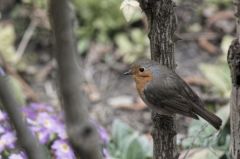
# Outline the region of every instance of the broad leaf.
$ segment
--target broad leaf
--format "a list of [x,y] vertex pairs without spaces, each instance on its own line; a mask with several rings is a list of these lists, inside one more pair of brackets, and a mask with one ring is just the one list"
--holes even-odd
[[121,5],[120,8],[122,11],[124,16],[128,23],[131,19],[132,19],[135,13],[140,10],[140,9],[138,1],[134,0],[124,0]]

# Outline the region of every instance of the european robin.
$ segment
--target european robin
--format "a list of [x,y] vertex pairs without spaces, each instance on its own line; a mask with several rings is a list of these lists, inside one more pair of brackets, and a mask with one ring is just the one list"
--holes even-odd
[[128,75],[132,75],[135,81],[137,90],[140,96],[147,106],[148,106],[154,111],[160,114],[165,115],[172,115],[176,113],[179,114],[199,120],[198,115],[208,121],[211,125],[217,129],[221,127],[222,120],[214,114],[210,112],[204,108],[204,104],[198,96],[188,85],[182,78],[173,71],[165,66],[151,60],[145,59],[137,62],[132,65],[130,70],[123,74]]

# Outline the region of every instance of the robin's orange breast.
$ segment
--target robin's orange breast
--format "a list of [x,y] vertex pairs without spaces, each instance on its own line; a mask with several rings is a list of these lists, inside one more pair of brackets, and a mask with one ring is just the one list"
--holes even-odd
[[143,77],[135,76],[134,75],[134,79],[136,83],[136,87],[140,96],[142,97],[144,89],[147,84],[152,81],[152,76]]

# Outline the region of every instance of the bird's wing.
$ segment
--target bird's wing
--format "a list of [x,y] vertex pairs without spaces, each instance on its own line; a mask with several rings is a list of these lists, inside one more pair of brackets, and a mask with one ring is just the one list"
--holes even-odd
[[161,81],[159,81],[153,80],[152,83],[148,84],[145,88],[144,90],[144,94],[146,98],[151,104],[155,106],[160,107],[174,113],[178,113],[183,115],[188,116],[195,118],[197,118],[192,108],[197,105],[201,106],[203,105],[201,100],[200,99],[183,80],[175,73],[171,71],[164,77],[154,79],[161,79]]
[[173,80],[169,80],[169,82],[175,80],[174,82],[175,84],[175,88],[178,84],[180,90],[182,91],[181,95],[186,98],[191,100],[191,102],[192,102],[196,105],[200,107],[204,107],[204,104],[197,94],[195,93],[185,81],[174,72],[172,72],[170,78]]

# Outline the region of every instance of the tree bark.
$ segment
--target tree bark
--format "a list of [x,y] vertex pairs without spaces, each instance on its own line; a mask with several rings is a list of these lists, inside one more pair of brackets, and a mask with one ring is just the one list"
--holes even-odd
[[10,120],[14,127],[17,133],[17,136],[19,143],[26,152],[27,155],[29,159],[43,159],[47,158],[46,152],[44,151],[42,146],[41,146],[36,138],[30,130],[27,125],[27,123],[21,112],[20,106],[15,96],[14,95],[13,89],[9,81],[10,79],[6,75],[5,76],[3,71],[0,67],[0,99],[4,108],[9,116]]
[[[151,59],[156,61],[162,64],[167,66],[175,71],[174,47],[174,43],[175,39],[174,33],[176,29],[176,17],[174,11],[175,3],[171,0],[139,0],[140,6],[146,15],[148,20],[149,30],[149,34],[151,53]],[[157,113],[152,112],[153,128],[152,133],[154,144],[154,159],[173,159],[178,158],[176,147],[176,131],[175,116],[166,116],[157,114]]]
[[84,93],[81,88],[81,86],[83,83],[83,73],[81,73],[77,62],[76,49],[75,41],[73,31],[74,14],[70,4],[71,1],[67,0],[50,0],[49,9],[51,23],[55,38],[56,60],[57,60],[58,68],[59,81],[60,93],[63,102],[62,107],[64,111],[67,130],[70,142],[76,154],[82,159],[98,159],[102,158],[100,147],[100,143],[98,135],[96,130],[93,125],[89,120],[88,112],[87,107],[87,99]]
[[233,159],[239,159],[240,157],[240,107],[240,79],[240,0],[235,0],[234,3],[236,6],[236,17],[237,27],[236,25],[237,31],[237,37],[232,43],[228,51],[228,55],[227,60],[231,71],[232,83],[232,90],[230,104],[230,111],[231,135],[231,155]]

